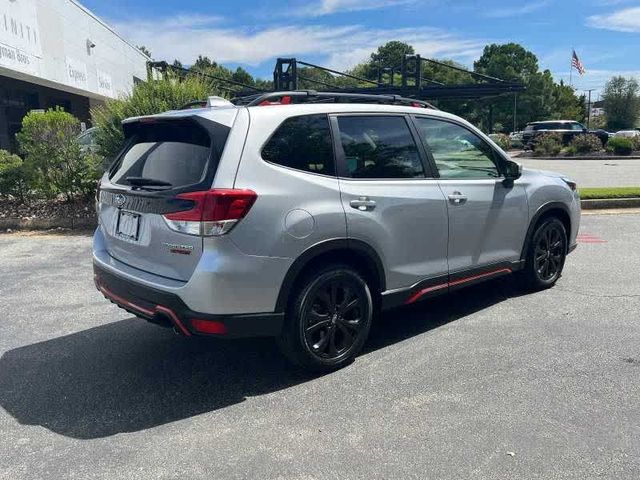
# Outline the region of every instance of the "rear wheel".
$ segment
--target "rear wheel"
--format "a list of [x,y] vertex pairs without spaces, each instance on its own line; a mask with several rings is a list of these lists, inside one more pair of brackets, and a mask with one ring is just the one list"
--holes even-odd
[[564,266],[567,250],[567,234],[563,223],[555,217],[549,217],[541,222],[535,230],[527,252],[525,268],[522,274],[526,286],[532,289],[541,289],[548,288],[554,285],[560,277]]
[[366,281],[356,270],[346,265],[333,265],[305,277],[290,306],[284,328],[279,340],[282,351],[292,362],[309,370],[324,372],[338,369],[352,361],[362,348],[368,336],[372,320],[373,308],[372,296]]

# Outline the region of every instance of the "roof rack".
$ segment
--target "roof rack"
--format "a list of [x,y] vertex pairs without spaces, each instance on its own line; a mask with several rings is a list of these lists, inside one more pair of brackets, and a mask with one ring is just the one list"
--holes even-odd
[[426,101],[389,94],[384,95],[376,94],[369,94],[307,90],[295,90],[293,91],[284,91],[274,92],[238,97],[231,100],[235,105],[250,106],[281,105],[285,104],[312,103],[365,103],[380,104],[403,105],[437,110],[438,109]]

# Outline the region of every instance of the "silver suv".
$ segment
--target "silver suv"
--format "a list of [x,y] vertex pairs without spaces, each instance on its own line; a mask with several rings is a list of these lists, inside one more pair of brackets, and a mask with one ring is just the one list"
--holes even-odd
[[355,357],[365,342],[373,319],[380,310],[411,304],[469,285],[516,272],[531,289],[551,287],[560,277],[567,253],[574,249],[580,218],[579,198],[575,183],[557,174],[523,169],[486,136],[465,120],[413,100],[387,96],[362,96],[298,91],[266,94],[237,105],[214,98],[208,106],[125,120],[126,146],[100,182],[98,197],[99,226],[94,237],[93,257],[96,286],[107,298],[134,315],[171,328],[183,336],[204,335],[221,337],[274,336],[289,359],[306,368],[323,371],[341,367]]

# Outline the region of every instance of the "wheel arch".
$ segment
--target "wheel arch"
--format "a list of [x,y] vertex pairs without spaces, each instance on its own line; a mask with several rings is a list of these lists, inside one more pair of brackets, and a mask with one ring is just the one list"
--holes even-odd
[[386,289],[386,279],[383,264],[376,250],[364,241],[352,239],[332,239],[314,245],[302,253],[293,263],[287,272],[280,288],[276,303],[275,312],[279,313],[286,311],[290,295],[296,287],[297,280],[315,265],[328,261],[345,263],[354,267],[369,281],[373,289],[379,293]]
[[521,254],[521,260],[526,259],[528,249],[535,230],[543,219],[554,216],[558,218],[563,224],[566,230],[568,239],[571,238],[571,227],[572,229],[570,210],[564,203],[558,202],[550,202],[539,207],[529,223],[529,225]]

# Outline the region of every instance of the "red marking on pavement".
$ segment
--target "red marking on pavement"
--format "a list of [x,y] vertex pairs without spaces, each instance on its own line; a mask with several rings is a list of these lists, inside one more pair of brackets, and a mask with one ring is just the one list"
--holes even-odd
[[582,233],[584,234],[579,234],[577,237],[577,242],[580,243],[607,243],[607,241],[595,235],[587,233]]

